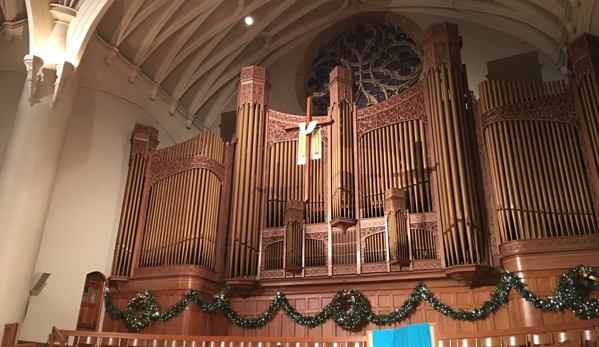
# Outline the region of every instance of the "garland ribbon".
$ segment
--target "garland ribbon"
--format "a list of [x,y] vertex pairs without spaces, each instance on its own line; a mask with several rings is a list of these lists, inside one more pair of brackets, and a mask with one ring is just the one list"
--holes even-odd
[[[182,299],[166,312],[160,312],[153,296],[147,291],[139,292],[122,311],[117,310],[112,303],[110,293],[105,293],[105,306],[107,314],[114,320],[123,319],[130,331],[139,331],[148,325],[151,320],[165,322],[178,315],[192,303],[196,305],[203,311],[209,313],[220,309],[232,323],[249,330],[264,326],[279,308],[295,323],[311,328],[331,319],[342,329],[352,331],[359,330],[367,323],[372,323],[378,326],[387,326],[404,320],[413,314],[423,300],[443,315],[457,320],[472,321],[483,319],[507,303],[509,293],[512,288],[522,297],[535,307],[544,312],[557,312],[563,309],[571,310],[581,319],[599,318],[599,300],[580,295],[577,291],[583,288],[599,290],[599,271],[589,266],[580,265],[570,269],[561,276],[553,295],[544,300],[526,289],[522,280],[508,270],[503,273],[499,282],[491,294],[490,299],[477,308],[471,311],[453,309],[436,299],[423,283],[418,283],[408,299],[401,306],[386,314],[376,314],[371,311],[368,299],[359,291],[348,289],[338,291],[327,306],[314,316],[306,316],[299,313],[288,301],[285,295],[280,291],[276,293],[269,307],[256,318],[241,318],[227,303],[223,293],[216,294],[214,301],[208,301],[192,290],[186,293]],[[141,310],[141,316],[136,312]]]

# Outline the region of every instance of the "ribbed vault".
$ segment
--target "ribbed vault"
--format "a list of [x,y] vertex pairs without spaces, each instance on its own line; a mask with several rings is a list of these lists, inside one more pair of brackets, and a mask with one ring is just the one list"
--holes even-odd
[[[253,64],[267,65],[298,45],[320,32],[329,25],[360,12],[394,11],[407,16],[411,13],[427,14],[452,19],[464,20],[492,27],[530,42],[554,60],[557,66],[565,72],[566,60],[564,49],[566,42],[577,34],[591,29],[596,0],[313,0],[309,1],[287,0],[128,0],[114,2],[97,27],[99,36],[137,67],[192,114],[203,114],[201,121],[206,127],[212,127],[222,108],[234,91],[235,78],[241,67]],[[21,0],[0,0],[1,9],[5,19],[18,18],[23,9]],[[245,26],[242,19],[249,14],[256,20],[252,26]]]

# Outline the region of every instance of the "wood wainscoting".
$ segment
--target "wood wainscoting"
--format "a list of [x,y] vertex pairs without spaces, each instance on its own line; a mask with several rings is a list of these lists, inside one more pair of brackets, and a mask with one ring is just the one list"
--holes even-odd
[[[219,286],[214,282],[197,276],[183,275],[168,276],[141,278],[133,278],[110,289],[113,304],[118,309],[123,309],[136,294],[147,289],[154,297],[160,310],[164,311],[169,309],[177,302],[190,290],[196,290],[203,298],[210,299],[219,291]],[[210,313],[203,312],[193,304],[180,314],[167,322],[159,322],[153,321],[141,332],[146,333],[176,335],[227,335],[229,323],[221,311]],[[122,320],[113,320],[105,313],[102,330],[106,332],[129,332],[126,326]]]
[[[257,289],[263,293],[246,298],[231,298],[230,306],[241,316],[250,317],[259,315],[270,303],[277,290],[283,291],[290,303],[302,314],[314,315],[319,312],[327,305],[338,290],[348,288],[358,290],[369,299],[373,313],[388,313],[401,306],[409,297],[418,281],[422,280],[438,299],[454,309],[472,310],[479,307],[488,300],[499,278],[499,272],[490,274],[484,279],[485,284],[475,288],[468,288],[453,280],[446,278],[443,273],[430,272],[426,274],[419,274],[420,280],[405,281],[385,281],[384,276],[369,277],[364,275],[358,278],[361,282],[349,279],[344,283],[327,284],[322,281],[312,280],[310,285],[298,287],[297,283],[264,283]],[[400,323],[391,327],[396,327],[409,324],[428,323],[438,323],[440,334],[452,334],[493,331],[580,322],[573,312],[567,310],[556,313],[542,313],[512,291],[510,295],[510,303],[487,317],[474,322],[460,321],[445,317],[423,301],[412,316]],[[335,336],[352,336],[363,333],[348,332],[338,327],[330,321],[311,329],[293,323],[279,310],[265,327],[251,330],[229,325],[229,336],[294,336],[298,337]],[[564,270],[530,272],[524,279],[528,289],[540,296],[551,295]],[[372,324],[363,329],[379,329]]]
[[[228,301],[233,310],[243,317],[254,317],[259,315],[268,307],[277,291],[283,291],[292,306],[305,315],[313,315],[321,311],[331,300],[337,291],[347,288],[358,290],[367,297],[374,313],[387,313],[402,305],[406,301],[418,282],[424,282],[439,300],[455,309],[474,310],[488,300],[501,274],[498,270],[489,273],[476,288],[469,288],[447,277],[442,270],[421,273],[409,272],[385,275],[361,275],[342,279],[321,278],[288,280],[284,281],[262,281],[247,298],[231,296]],[[359,332],[347,332],[330,321],[311,329],[295,324],[279,310],[264,327],[257,329],[243,329],[230,323],[220,310],[208,315],[192,303],[189,308],[168,322],[151,322],[141,333],[181,335],[221,335],[248,337],[281,336],[308,337],[340,337],[361,335],[366,329],[378,329],[373,325],[369,325]],[[426,323],[437,323],[440,334],[461,334],[482,333],[515,329],[575,324],[581,321],[569,310],[556,313],[544,313],[533,307],[512,290],[509,303],[486,318],[473,322],[458,321],[444,316],[423,302],[409,318],[393,327],[409,324]],[[190,288],[197,291],[209,301],[220,289],[218,285],[203,279],[183,277],[152,279],[133,279],[120,287],[120,291],[112,289],[111,293],[116,309],[123,309],[136,293],[147,289],[155,297],[160,311],[169,310]],[[545,297],[552,294],[560,276],[568,269],[524,271],[521,276],[529,290],[537,295]],[[124,321],[113,321],[106,315],[102,331],[127,332]]]

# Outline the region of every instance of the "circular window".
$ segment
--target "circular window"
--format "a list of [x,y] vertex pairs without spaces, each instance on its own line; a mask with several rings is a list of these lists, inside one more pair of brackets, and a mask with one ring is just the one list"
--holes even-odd
[[410,87],[419,80],[422,70],[422,55],[414,34],[410,34],[398,23],[391,21],[361,21],[351,23],[331,39],[317,45],[317,50],[310,50],[310,55],[304,58],[304,69],[305,73],[302,79],[303,94],[313,96],[315,114],[325,114],[329,103],[329,96],[328,87],[330,70],[339,65],[352,69],[356,86],[356,93],[355,98],[358,108],[363,108],[384,101]]

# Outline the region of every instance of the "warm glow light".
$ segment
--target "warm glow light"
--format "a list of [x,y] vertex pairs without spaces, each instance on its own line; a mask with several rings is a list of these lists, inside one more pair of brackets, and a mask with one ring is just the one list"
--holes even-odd
[[252,25],[254,21],[252,17],[248,16],[246,17],[245,17],[244,21],[245,25]]
[[46,67],[52,68],[56,64],[64,63],[65,59],[65,51],[63,47],[61,47],[54,42],[49,41],[40,53]]

